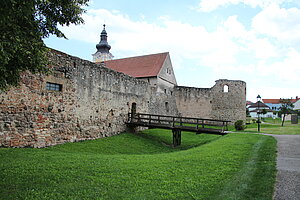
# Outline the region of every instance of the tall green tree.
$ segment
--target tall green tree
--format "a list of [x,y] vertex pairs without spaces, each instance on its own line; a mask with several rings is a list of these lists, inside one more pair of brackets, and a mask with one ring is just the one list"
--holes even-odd
[[291,100],[292,99],[280,99],[281,107],[279,107],[279,112],[282,116],[283,114],[282,119],[282,127],[284,124],[286,115],[289,114],[291,114],[293,112],[293,108],[294,106]]
[[2,0],[0,3],[0,90],[8,89],[9,86],[14,86],[18,85],[20,77],[20,72],[28,70],[34,73],[47,71],[46,65],[48,61],[46,55],[47,49],[42,39],[47,37],[52,34],[58,37],[66,38],[64,34],[58,29],[58,25],[67,26],[71,24],[79,24],[84,23],[81,14],[86,11],[82,7],[87,5],[88,0]]

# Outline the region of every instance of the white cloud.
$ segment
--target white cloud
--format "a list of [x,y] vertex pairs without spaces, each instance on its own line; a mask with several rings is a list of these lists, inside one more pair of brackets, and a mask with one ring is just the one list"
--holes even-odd
[[271,4],[275,4],[279,5],[285,2],[290,2],[293,0],[201,0],[199,4],[199,10],[205,12],[210,12],[217,9],[217,8],[231,5],[235,5],[242,4],[253,7],[253,8],[258,7],[264,8],[270,5]]
[[[159,19],[161,25],[153,24],[143,21],[132,21],[129,17],[118,12],[111,12],[107,10],[99,9],[101,10],[89,10],[83,17],[85,21],[85,25],[65,27],[64,26],[63,31],[69,39],[82,40],[94,44],[99,43],[99,35],[102,29],[103,20],[107,21],[108,40],[112,47],[111,53],[116,49],[121,56],[131,56],[150,53],[155,53],[165,51],[170,51],[176,60],[182,60],[182,58],[191,59],[198,59],[202,64],[212,66],[210,65],[234,64],[234,55],[238,50],[236,44],[222,32],[216,32],[210,33],[202,26],[195,26],[172,20],[165,16]],[[175,63],[174,66],[178,67],[179,63]],[[181,57],[181,59],[176,59],[176,57]]]
[[237,16],[230,16],[217,28],[215,32],[209,32],[202,26],[194,26],[180,22],[171,20],[167,15],[159,18],[161,25],[148,23],[147,21],[133,21],[128,16],[123,14],[118,11],[111,11],[100,9],[98,10],[89,10],[83,17],[85,21],[85,25],[64,27],[64,31],[68,38],[86,41],[94,45],[98,43],[103,21],[107,21],[108,40],[112,47],[111,52],[117,51],[120,57],[130,56],[167,51],[170,51],[173,59],[179,62],[174,62],[174,66],[177,67],[184,65],[181,61],[185,59],[195,59],[199,65],[215,68],[220,73],[225,72],[233,68],[239,71],[245,71],[246,66],[241,65],[236,61],[237,54],[254,54],[253,59],[267,59],[280,56],[277,47],[267,38],[256,37],[257,31],[251,30],[247,31],[242,23],[238,21]]
[[227,35],[228,33],[230,37],[237,38],[249,38],[250,35],[249,34],[242,23],[239,22],[236,15],[235,15],[227,18],[227,19],[224,23],[224,30],[225,28]]
[[299,45],[300,43],[300,36],[299,38],[300,32],[300,9],[296,8],[291,8],[287,9],[285,8],[281,8],[277,5],[273,4],[268,7],[255,16],[252,21],[252,27],[257,34],[263,34],[274,38],[278,40],[279,42],[284,43]]
[[287,87],[269,86],[262,86],[262,84],[248,84],[247,82],[247,88],[252,88],[251,90],[247,90],[247,100],[252,100],[250,101],[256,102],[256,98],[258,94],[264,99],[272,99],[287,98],[291,98],[291,97],[295,98],[295,96],[299,94],[295,93],[296,89],[294,88]]
[[278,77],[278,81],[279,80],[283,82],[291,82],[291,81],[295,82],[299,82],[300,80],[300,64],[299,60],[300,56],[300,52],[296,51],[296,50],[291,48],[287,53],[286,57],[281,61],[273,63],[268,67],[271,69],[271,73],[275,76],[273,77]]
[[[77,26],[63,27],[63,31],[68,38],[83,41],[95,46],[99,41],[103,23],[107,22],[108,42],[112,47],[111,51],[117,58],[170,51],[173,65],[178,71],[193,67],[196,73],[200,74],[203,67],[211,69],[214,73],[212,80],[220,78],[237,79],[247,81],[252,88],[247,92],[252,95],[261,90],[266,92],[273,91],[276,86],[268,85],[274,82],[292,85],[300,81],[300,68],[299,63],[300,53],[297,48],[289,45],[284,46],[277,41],[266,36],[270,35],[283,41],[287,39],[280,34],[287,35],[290,30],[293,34],[297,33],[297,25],[287,30],[288,26],[283,30],[284,19],[294,24],[293,16],[298,16],[298,9],[281,9],[273,5],[263,10],[254,18],[251,29],[247,30],[243,24],[238,20],[238,16],[230,16],[212,32],[207,31],[204,26],[197,26],[173,20],[167,16],[163,16],[158,19],[159,23],[149,23],[143,17],[138,21],[134,21],[128,16],[118,11],[110,11],[102,9],[96,10],[89,10],[83,16],[86,24]],[[278,95],[283,95],[290,91],[283,86]],[[187,60],[193,60],[194,67],[186,64]],[[181,78],[187,82],[189,77]],[[278,14],[282,15],[280,19],[276,18]],[[273,11],[277,15],[272,15]],[[242,63],[240,56],[242,56]]]
[[276,46],[272,44],[269,40],[270,39],[264,38],[255,38],[257,39],[253,40],[249,43],[249,47],[254,53],[256,58],[261,59],[268,59],[274,57],[280,56]]

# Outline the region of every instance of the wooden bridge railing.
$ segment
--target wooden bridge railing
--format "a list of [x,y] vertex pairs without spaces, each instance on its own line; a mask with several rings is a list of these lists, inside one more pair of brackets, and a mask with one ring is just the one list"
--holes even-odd
[[155,127],[159,128],[176,129],[191,131],[196,132],[219,133],[223,133],[228,130],[228,123],[231,121],[221,120],[208,119],[198,118],[184,117],[172,116],[160,115],[140,113],[131,114],[133,113],[128,113],[128,123],[131,124],[142,126]]

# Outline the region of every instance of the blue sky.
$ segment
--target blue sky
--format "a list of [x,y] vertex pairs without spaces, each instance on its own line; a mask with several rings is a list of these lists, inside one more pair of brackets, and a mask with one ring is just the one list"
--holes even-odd
[[110,52],[117,58],[164,52],[169,52],[175,72],[178,84],[193,87],[212,87],[216,79],[244,80],[247,84],[247,99],[254,101],[259,93],[264,98],[290,98],[300,95],[300,0],[290,0],[150,0],[95,0],[90,2],[86,12],[83,16],[85,24],[77,26],[61,27],[62,31],[66,34],[68,40],[63,39],[52,36],[44,41],[50,47],[87,60],[93,60],[91,55],[97,51],[95,46],[100,40],[100,33],[105,22],[108,35],[108,41],[112,48]]

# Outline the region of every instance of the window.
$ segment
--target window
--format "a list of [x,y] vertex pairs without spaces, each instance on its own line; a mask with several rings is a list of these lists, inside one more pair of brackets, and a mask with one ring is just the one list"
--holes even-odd
[[171,69],[167,68],[167,74],[171,74]]
[[46,85],[46,90],[57,91],[62,91],[62,84],[53,83],[47,82]]
[[224,85],[223,90],[224,94],[225,93],[229,92],[229,89],[228,85]]
[[166,112],[169,112],[169,106],[168,102],[165,102],[165,106]]

